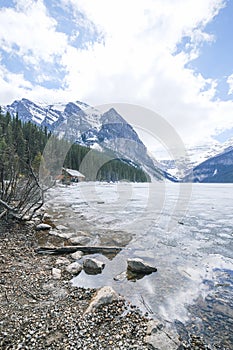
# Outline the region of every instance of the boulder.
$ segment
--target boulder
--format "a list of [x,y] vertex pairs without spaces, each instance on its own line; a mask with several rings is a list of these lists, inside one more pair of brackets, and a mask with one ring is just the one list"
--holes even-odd
[[148,322],[147,330],[147,334],[145,338],[144,337],[144,341],[148,347],[148,349],[155,350],[177,350],[179,347],[180,343],[178,339],[178,335],[177,334],[166,329],[164,327],[160,322],[153,320]]
[[74,262],[70,264],[66,267],[66,271],[74,275],[78,275],[81,271],[82,270],[82,266],[77,262]]
[[83,254],[83,252],[79,251],[77,251],[71,254],[72,259],[76,260],[80,260],[82,258]]
[[85,272],[88,274],[96,274],[101,273],[105,266],[105,264],[101,261],[97,259],[93,258],[86,258],[83,263],[83,267]]
[[52,275],[54,279],[61,279],[61,270],[57,268],[52,268]]
[[43,223],[42,223],[38,225],[37,224],[36,229],[37,231],[48,230],[52,229],[51,228],[51,225]]
[[158,271],[157,270],[157,268],[143,261],[142,259],[138,258],[129,258],[127,261],[128,267],[127,265],[127,269],[133,272],[141,274],[146,274],[154,272]]
[[162,330],[164,327],[164,325],[160,322],[156,320],[149,320],[147,324],[147,330],[146,334],[149,335],[151,335],[157,333],[158,330]]
[[120,296],[114,291],[112,287],[108,286],[105,286],[98,290],[94,297],[92,299],[90,304],[84,314],[91,313],[100,307],[104,305],[110,304],[114,301],[116,301],[120,299]]

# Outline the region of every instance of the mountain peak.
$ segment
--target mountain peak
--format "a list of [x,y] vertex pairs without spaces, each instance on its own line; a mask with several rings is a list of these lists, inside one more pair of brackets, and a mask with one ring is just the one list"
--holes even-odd
[[5,107],[4,112],[8,111],[14,116],[17,112],[20,119],[24,122],[30,121],[38,125],[46,126],[50,130],[73,142],[79,143],[85,146],[94,147],[98,146],[102,149],[108,149],[114,152],[117,157],[127,159],[143,166],[143,169],[159,180],[163,177],[154,162],[147,153],[147,149],[131,125],[113,108],[103,113],[85,103],[78,101],[65,103],[45,104],[35,103],[25,98],[19,101],[15,101],[10,105]]

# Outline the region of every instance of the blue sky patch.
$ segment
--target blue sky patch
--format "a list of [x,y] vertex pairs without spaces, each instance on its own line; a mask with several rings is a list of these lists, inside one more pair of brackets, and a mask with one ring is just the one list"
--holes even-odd
[[[225,7],[221,9],[218,15],[205,27],[204,31],[215,36],[215,40],[212,42],[204,42],[198,45],[198,48],[200,52],[199,57],[187,63],[186,68],[192,69],[197,73],[201,73],[205,79],[211,78],[217,80],[218,84],[215,99],[231,100],[233,96],[228,95],[229,87],[227,83],[227,77],[233,73],[233,41],[230,33],[233,33],[233,1],[228,0]],[[190,36],[185,36],[180,43],[178,43],[176,50],[173,55],[176,55],[183,51],[184,52],[189,53],[192,48]],[[229,32],[229,36],[225,34]]]
[[221,143],[223,143],[229,139],[229,138],[233,137],[233,128],[225,130],[217,135],[213,136],[213,138]]
[[15,6],[15,2],[12,0],[1,0],[1,7],[5,8],[3,7],[10,8],[14,8]]
[[221,10],[218,15],[213,20],[213,21],[206,26],[205,31],[215,36],[215,41],[211,43],[204,43],[201,49],[201,53],[199,57],[188,64],[189,67],[198,71],[202,74],[204,78],[208,78],[217,79],[218,83],[217,93],[216,97],[225,100],[233,99],[228,94],[229,87],[226,81],[228,76],[233,73],[233,41],[230,33],[233,33],[233,1],[228,1],[226,7]]
[[80,49],[85,48],[87,44],[92,44],[101,40],[102,36],[93,23],[88,19],[80,12],[76,11],[74,16],[73,9],[69,6],[66,6],[65,10],[60,6],[57,5],[57,2],[52,1],[52,2],[47,4],[47,6],[50,16],[55,19],[57,23],[56,30],[63,33],[67,34],[69,40],[69,44],[75,47]]

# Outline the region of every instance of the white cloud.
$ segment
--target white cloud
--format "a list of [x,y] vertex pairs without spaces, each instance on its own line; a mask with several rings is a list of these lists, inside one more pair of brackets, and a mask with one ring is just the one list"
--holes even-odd
[[[39,85],[35,86],[32,91],[19,87],[23,97],[26,93],[28,98],[46,100],[74,100],[79,99],[94,105],[113,102],[123,102],[139,104],[158,112],[171,123],[186,141],[192,142],[205,140],[218,129],[229,127],[232,122],[233,107],[232,102],[217,101],[213,100],[218,82],[212,79],[205,79],[202,75],[184,67],[188,62],[200,55],[200,48],[203,42],[210,42],[214,40],[213,36],[205,32],[205,27],[224,5],[224,0],[106,0],[59,0],[65,11],[72,9],[74,18],[77,15],[77,24],[80,19],[80,11],[84,13],[82,28],[93,23],[104,36],[104,42],[87,43],[86,47],[79,48],[72,46],[66,33],[57,32],[57,21],[49,15],[43,1],[17,0],[17,10],[7,9],[0,11],[0,42],[2,47],[10,52],[15,49],[14,44],[18,45],[19,54],[24,56],[24,60],[28,65],[38,66],[41,60],[51,62],[60,57],[60,65],[65,68],[66,74],[61,89],[49,90]],[[189,50],[176,54],[176,46],[185,36],[189,37]],[[69,39],[74,39],[83,34],[77,30]],[[39,82],[43,82],[47,75],[40,72]],[[233,91],[233,83],[229,76],[230,91]]]
[[[115,102],[126,102],[139,104],[157,111],[173,125],[186,141],[193,142],[203,140],[215,132],[221,125],[230,123],[229,114],[224,116],[220,109],[226,109],[232,114],[233,106],[228,104],[211,101],[215,94],[217,84],[215,80],[204,78],[190,69],[184,68],[186,63],[199,55],[199,48],[202,42],[211,42],[215,38],[204,31],[204,27],[218,12],[223,5],[223,1],[215,0],[204,1],[200,0],[160,0],[156,1],[150,0],[144,1],[130,0],[126,2],[122,0],[115,1],[103,0],[98,1],[72,0],[62,0],[81,10],[105,33],[105,44],[96,43],[86,51],[72,49],[63,56],[62,62],[67,70],[66,82],[70,89],[87,101],[96,104]],[[177,44],[185,35],[190,37],[191,52],[183,52],[175,56],[174,52]]]
[[13,52],[23,58],[27,63],[34,64],[42,60],[49,62],[52,62],[55,55],[63,55],[67,42],[67,37],[65,33],[56,32],[56,20],[48,16],[46,7],[42,0],[35,1],[27,0],[28,1],[16,0],[16,9],[10,8],[3,8],[0,12],[0,42],[1,48],[8,52]]
[[228,75],[227,82],[229,86],[229,90],[228,93],[229,95],[233,94],[233,75],[232,73],[229,77]]
[[8,103],[17,97],[20,98],[22,93],[22,89],[24,91],[30,90],[32,88],[32,84],[24,79],[24,78],[23,74],[15,74],[8,71],[3,67],[0,67],[0,98],[1,104],[6,104]]

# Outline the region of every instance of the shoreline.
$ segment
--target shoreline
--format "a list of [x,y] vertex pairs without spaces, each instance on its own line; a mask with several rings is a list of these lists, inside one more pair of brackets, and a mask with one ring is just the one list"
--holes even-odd
[[97,292],[96,289],[88,289],[72,286],[70,282],[71,276],[67,273],[63,273],[60,279],[53,278],[52,269],[60,266],[58,262],[58,257],[52,255],[46,256],[36,254],[35,250],[38,246],[36,239],[35,223],[14,223],[8,224],[0,222],[0,263],[1,276],[0,287],[0,298],[1,302],[0,315],[0,349],[7,349],[97,349],[119,350],[130,349],[156,349],[156,343],[160,342],[160,349],[210,349],[200,338],[189,334],[185,340],[180,338],[160,322],[150,319],[147,314],[143,314],[139,309],[123,298],[101,306],[89,314],[84,314]]

